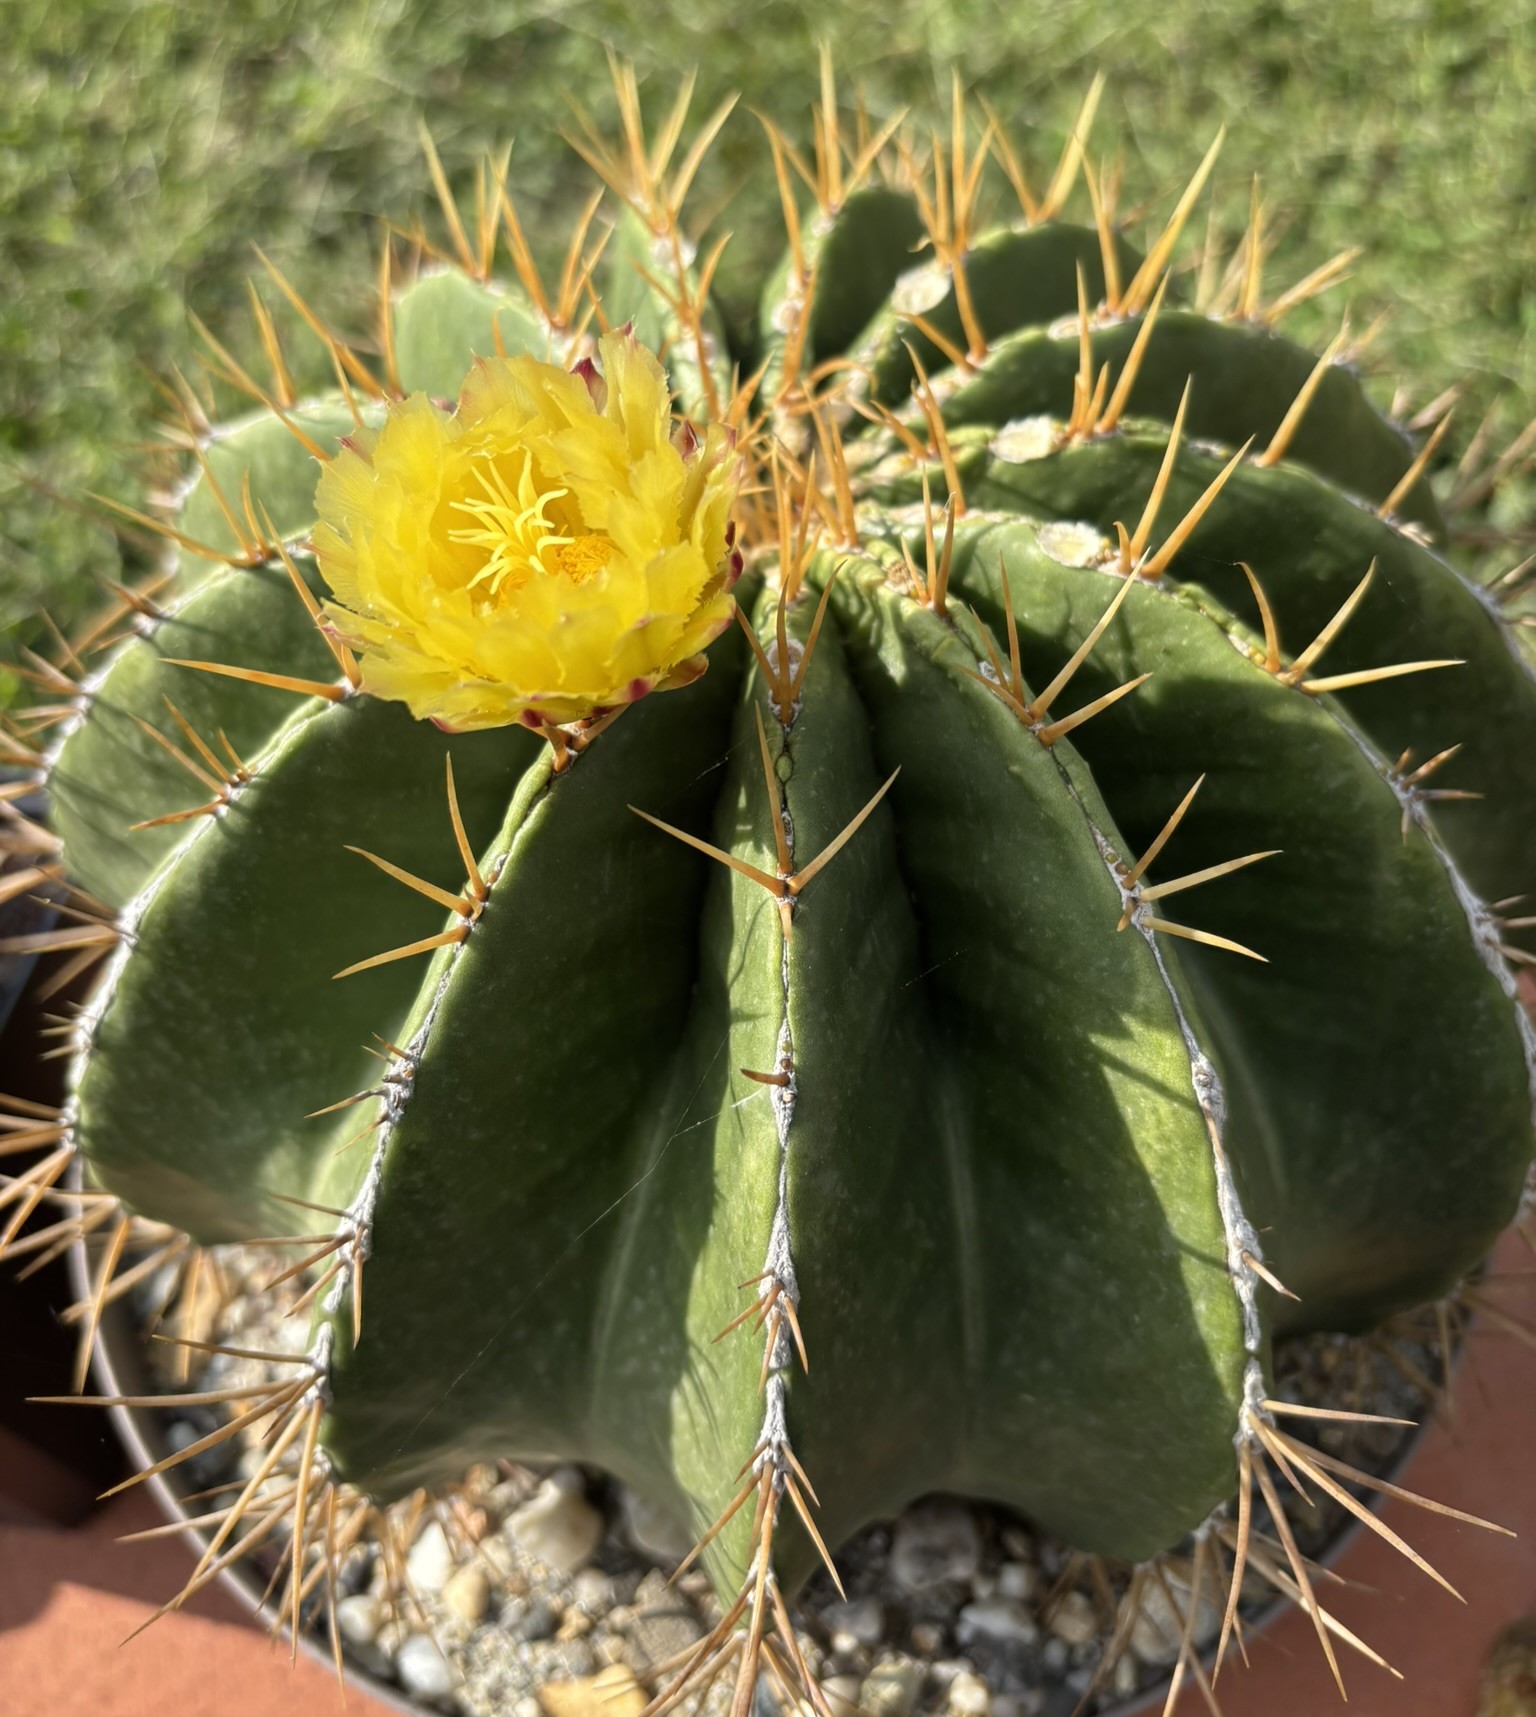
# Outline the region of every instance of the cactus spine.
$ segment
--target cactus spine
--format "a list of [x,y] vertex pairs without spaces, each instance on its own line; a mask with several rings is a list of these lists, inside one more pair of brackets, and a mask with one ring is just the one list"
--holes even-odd
[[1005,1501],[1084,1550],[1142,1564],[1195,1534],[1196,1597],[1267,1506],[1293,1570],[1260,1559],[1328,1633],[1268,1470],[1301,1465],[1326,1490],[1334,1467],[1294,1438],[1267,1385],[1271,1342],[1298,1330],[1359,1330],[1450,1290],[1515,1213],[1531,1158],[1531,1046],[1509,963],[1528,959],[1499,902],[1529,886],[1536,829],[1536,688],[1499,606],[1455,569],[1423,456],[1369,404],[1337,341],[1317,363],[1279,335],[1254,261],[1193,302],[1171,259],[1213,154],[1143,257],[1127,244],[1090,172],[1094,224],[1065,221],[1096,91],[1047,193],[1036,199],[1011,148],[988,132],[1020,203],[1013,222],[981,231],[974,217],[985,152],[957,97],[953,144],[921,162],[903,140],[848,141],[826,103],[815,207],[803,211],[782,172],[789,254],[764,293],[759,378],[741,387],[678,217],[694,165],[647,158],[632,80],[620,77],[630,148],[588,147],[617,204],[598,316],[665,354],[680,412],[732,427],[762,480],[738,511],[750,573],[702,680],[601,718],[447,734],[364,690],[311,554],[316,471],[419,394],[452,399],[477,358],[586,358],[581,234],[557,295],[541,285],[506,200],[515,283],[496,277],[497,216],[383,304],[376,364],[323,329],[345,385],[336,399],[299,401],[219,360],[257,409],[190,438],[199,469],[174,525],[175,572],[76,695],[47,759],[54,825],[72,879],[110,912],[74,943],[112,951],[76,1030],[72,1100],[7,1199],[28,1213],[78,1154],[117,1224],[94,1315],[129,1239],[114,1204],[208,1245],[287,1236],[315,1326],[309,1356],[274,1394],[276,1460],[297,1461],[295,1590],[332,1484],[383,1497],[443,1480],[477,1457],[556,1454],[606,1467],[693,1523],[726,1612],[683,1679],[734,1665],[745,1701],[762,1658],[797,1679],[785,1598],[853,1530],[936,1488]]

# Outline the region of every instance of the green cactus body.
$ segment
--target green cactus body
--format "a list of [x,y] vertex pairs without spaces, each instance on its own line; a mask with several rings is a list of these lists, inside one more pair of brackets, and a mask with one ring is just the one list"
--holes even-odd
[[[1300,1329],[1361,1329],[1449,1290],[1515,1211],[1532,1153],[1530,1049],[1490,899],[1521,892],[1536,871],[1536,690],[1494,612],[1435,549],[1444,527],[1407,444],[1342,368],[1329,369],[1298,424],[1283,425],[1312,360],[1266,329],[1177,306],[1094,324],[1090,360],[1118,376],[1146,334],[1124,424],[1064,435],[1079,356],[1077,278],[1104,294],[1099,235],[1056,221],[975,240],[968,283],[990,350],[956,372],[902,311],[963,340],[952,280],[908,267],[921,220],[906,196],[883,186],[804,223],[815,280],[802,364],[852,354],[867,402],[905,413],[921,362],[968,508],[944,547],[943,464],[850,417],[845,454],[860,541],[805,558],[757,543],[764,580],[741,609],[759,645],[722,636],[698,686],[644,699],[565,766],[523,728],[451,736],[361,692],[311,697],[172,665],[191,657],[326,681],[334,668],[280,565],[181,570],[173,597],[97,678],[52,763],[55,814],[74,876],[122,914],[123,936],[86,1018],[74,1074],[73,1137],[96,1183],[205,1244],[280,1232],[296,1199],[340,1213],[340,1265],[315,1303],[330,1470],[385,1497],[494,1456],[579,1458],[619,1474],[704,1532],[766,1470],[772,1504],[740,1507],[704,1553],[722,1595],[750,1583],[769,1514],[775,1579],[792,1589],[814,1561],[795,1472],[813,1477],[828,1545],[932,1489],[1000,1500],[1084,1549],[1138,1562],[1176,1544],[1226,1503],[1257,1452],[1272,1339]],[[402,386],[448,396],[478,357],[569,352],[525,295],[446,271],[420,278],[395,306]],[[626,212],[614,237],[605,314],[674,353],[673,382],[690,406],[731,393],[717,322],[690,344],[652,227]],[[249,486],[291,543],[313,524],[314,461],[267,418],[217,439],[208,456],[226,495]],[[225,731],[248,770],[208,815],[130,835],[125,825],[186,806],[186,775],[145,733],[169,695],[200,732]],[[781,422],[794,419],[792,329],[808,288],[786,260],[762,315]],[[1191,374],[1185,446],[1127,584],[1113,532],[1140,520]],[[1249,438],[1258,440],[1175,554],[1150,555]],[[1484,797],[1437,804],[1408,766],[1462,743],[1443,781]],[[235,549],[204,480],[183,506],[188,533]],[[460,895],[444,756],[483,890]],[[1302,656],[1375,562],[1376,576],[1317,667]],[[1200,777],[1203,786],[1148,875],[1132,868]],[[331,447],[350,420],[319,405],[303,421]],[[1356,682],[1361,673],[1451,656],[1466,665]],[[1279,640],[1272,656],[1242,561],[1268,596]],[[438,886],[423,899],[350,846]],[[1157,880],[1218,872],[1187,904]],[[332,982],[383,949],[438,945]],[[1046,688],[1087,643],[1069,687]]]

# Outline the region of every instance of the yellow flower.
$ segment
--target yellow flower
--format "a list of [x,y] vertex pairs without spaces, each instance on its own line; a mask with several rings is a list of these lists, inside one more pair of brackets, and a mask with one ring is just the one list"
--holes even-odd
[[733,585],[742,567],[731,516],[741,477],[730,431],[713,425],[701,437],[686,423],[675,432],[663,367],[626,329],[602,337],[597,356],[569,372],[526,356],[478,361],[451,411],[419,394],[391,407],[381,428],[356,433],[324,469],[318,487],[314,552],[335,600],[327,606],[327,625],[359,656],[363,689],[454,731],[506,725],[573,722],[696,678],[706,666],[701,651],[731,622]]

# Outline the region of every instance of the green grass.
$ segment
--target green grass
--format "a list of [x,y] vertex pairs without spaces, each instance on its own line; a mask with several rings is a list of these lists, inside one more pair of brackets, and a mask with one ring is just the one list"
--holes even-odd
[[[7,98],[0,110],[0,622],[19,642],[35,637],[43,605],[68,624],[136,551],[28,484],[27,477],[71,497],[93,490],[140,500],[144,484],[131,446],[151,434],[155,371],[196,365],[186,306],[245,352],[244,286],[256,241],[343,327],[361,319],[382,217],[406,220],[428,207],[417,125],[426,119],[457,182],[467,183],[477,151],[511,138],[517,195],[556,240],[584,173],[560,137],[568,94],[609,113],[605,44],[636,61],[658,105],[683,67],[700,67],[699,112],[731,88],[744,92],[697,200],[735,234],[723,283],[739,311],[780,243],[779,221],[754,106],[803,137],[816,66],[811,6],[766,0],[721,28],[722,9],[692,0],[668,8],[494,0],[426,7],[401,0],[238,0],[216,7],[164,0],[11,0],[6,19]],[[1493,8],[1444,0],[1169,0],[1157,8],[1094,0],[1048,6],[849,0],[829,15],[839,66],[860,78],[873,110],[935,111],[953,65],[987,92],[1045,169],[1094,69],[1111,79],[1094,141],[1124,152],[1128,196],[1162,212],[1221,122],[1230,129],[1213,188],[1225,225],[1240,227],[1253,172],[1290,218],[1274,278],[1293,280],[1346,244],[1368,247],[1352,281],[1298,328],[1315,334],[1351,300],[1358,325],[1389,306],[1394,316],[1373,351],[1383,401],[1400,375],[1421,403],[1460,375],[1485,399],[1502,386],[1513,423],[1536,395],[1536,13],[1530,0]]]

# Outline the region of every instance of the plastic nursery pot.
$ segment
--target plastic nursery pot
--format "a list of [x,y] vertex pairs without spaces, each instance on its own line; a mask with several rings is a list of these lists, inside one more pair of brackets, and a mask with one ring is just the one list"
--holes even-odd
[[[1414,1438],[1391,1483],[1500,1523],[1516,1536],[1498,1536],[1389,1498],[1379,1516],[1437,1567],[1467,1601],[1459,1604],[1358,1523],[1338,1537],[1326,1557],[1328,1609],[1402,1674],[1400,1680],[1341,1645],[1337,1649],[1350,1700],[1343,1706],[1307,1616],[1293,1604],[1279,1602],[1245,1629],[1248,1665],[1232,1651],[1215,1687],[1223,1717],[1313,1717],[1336,1709],[1367,1717],[1473,1717],[1482,1665],[1495,1639],[1510,1621],[1536,1612],[1536,1486],[1530,1460],[1536,1445],[1536,1351],[1484,1317],[1470,1324],[1458,1363],[1452,1401]],[[104,1395],[141,1394],[148,1379],[144,1356],[127,1308],[113,1305],[104,1319],[93,1360],[96,1385]],[[142,1471],[169,1453],[156,1410],[115,1407],[108,1410],[133,1465]],[[1536,1300],[1536,1266],[1520,1236],[1509,1232],[1495,1250],[1490,1267],[1496,1277],[1521,1275],[1522,1304],[1506,1293],[1512,1314],[1530,1313]],[[427,1717],[422,1708],[347,1659],[347,1680],[393,1711]],[[262,1581],[239,1563],[220,1578],[256,1614],[262,1603]],[[144,1481],[170,1520],[189,1520],[182,1493],[162,1476]],[[1152,1717],[1166,1706],[1167,1683],[1114,1710],[1113,1717]],[[1186,1678],[1173,1717],[1199,1717],[1210,1710],[1198,1686]],[[86,1291],[89,1266],[79,1245],[71,1259],[77,1294]],[[298,1644],[314,1660],[330,1668],[329,1650],[307,1635]],[[201,1553],[203,1538],[187,1524],[187,1541]]]

